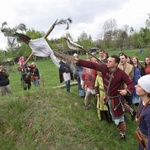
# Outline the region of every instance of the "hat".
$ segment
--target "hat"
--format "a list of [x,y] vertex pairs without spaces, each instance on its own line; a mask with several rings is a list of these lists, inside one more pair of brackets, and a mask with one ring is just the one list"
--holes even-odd
[[75,57],[78,57],[78,54],[76,53],[75,52],[73,56]]
[[141,77],[138,81],[138,83],[143,89],[144,90],[148,93],[150,93],[150,75],[145,75]]

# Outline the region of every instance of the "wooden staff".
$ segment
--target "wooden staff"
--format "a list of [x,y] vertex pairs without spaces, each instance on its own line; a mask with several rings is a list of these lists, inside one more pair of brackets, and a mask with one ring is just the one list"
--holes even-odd
[[95,56],[85,49],[81,47],[79,48],[83,50],[84,50],[84,51],[93,57],[99,62],[104,63],[102,61]]
[[75,43],[71,41],[67,38],[65,37],[66,40],[73,46],[84,51],[93,57],[99,62],[104,63],[95,56],[89,52],[81,46],[76,43]]
[[[46,39],[52,31],[57,23],[58,19],[56,19],[56,20],[47,32],[43,37]],[[25,62],[24,65],[27,64],[31,57],[32,57],[33,53],[31,53]]]
[[56,19],[56,20],[51,27],[44,36],[45,40],[47,38],[54,28],[57,23],[58,19]]

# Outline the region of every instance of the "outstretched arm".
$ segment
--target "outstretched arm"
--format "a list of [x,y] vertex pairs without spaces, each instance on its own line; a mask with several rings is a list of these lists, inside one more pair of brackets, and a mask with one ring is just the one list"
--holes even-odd
[[75,58],[73,61],[73,63],[75,63],[79,66],[81,66],[96,70],[97,71],[99,71],[103,73],[106,72],[107,67],[106,64],[102,64],[89,61],[78,59]]

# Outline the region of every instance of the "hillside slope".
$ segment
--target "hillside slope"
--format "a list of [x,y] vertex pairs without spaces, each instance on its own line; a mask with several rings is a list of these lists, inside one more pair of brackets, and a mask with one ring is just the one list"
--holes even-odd
[[134,134],[136,127],[136,123],[131,121],[130,120],[130,116],[127,115],[127,139],[124,141],[118,141],[116,137],[118,136],[118,132],[116,131],[114,123],[110,124],[104,121],[99,121],[97,115],[96,109],[93,102],[90,110],[85,110],[84,107],[83,99],[79,97],[77,93],[76,86],[74,86],[69,94],[64,89],[42,88],[36,89],[32,91],[27,91],[26,93],[20,94],[10,97],[7,96],[2,98],[0,102],[0,140],[1,150],[36,150],[34,149],[41,150],[79,150],[130,150],[136,150],[137,144]]

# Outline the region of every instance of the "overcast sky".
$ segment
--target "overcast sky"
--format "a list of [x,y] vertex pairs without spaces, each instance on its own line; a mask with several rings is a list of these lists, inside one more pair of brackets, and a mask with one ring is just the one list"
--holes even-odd
[[[9,27],[12,28],[20,24],[21,23],[25,24],[28,29],[35,29],[35,30],[47,32],[48,30],[55,21],[56,20],[71,18],[73,22],[70,26],[69,30],[65,31],[66,25],[56,26],[48,38],[59,38],[67,32],[69,32],[75,41],[83,31],[92,36],[92,39],[95,40],[99,38],[102,31],[102,27],[105,22],[110,19],[114,19],[117,21],[118,29],[125,25],[128,25],[138,31],[141,27],[145,27],[145,22],[148,17],[148,13],[150,13],[150,0],[4,0],[0,7],[0,15],[1,13],[0,22],[0,28],[2,23],[6,21]],[[0,49],[6,49],[7,45],[7,40],[5,36],[0,31]]]

